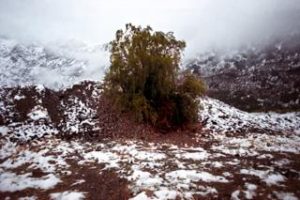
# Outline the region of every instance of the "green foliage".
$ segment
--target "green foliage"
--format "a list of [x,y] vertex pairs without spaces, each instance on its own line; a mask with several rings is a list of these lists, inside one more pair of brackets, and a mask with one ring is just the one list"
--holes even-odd
[[204,84],[190,74],[184,76],[181,86],[178,85],[179,79],[178,80],[179,67],[182,51],[185,47],[185,41],[176,40],[172,32],[166,33],[152,31],[151,27],[143,28],[139,26],[137,27],[131,24],[126,24],[125,30],[117,30],[115,40],[111,41],[108,46],[111,54],[110,58],[111,66],[105,77],[104,84],[105,92],[123,111],[131,111],[135,114],[137,121],[144,121],[160,127],[168,127],[172,128],[175,125],[179,125],[197,120],[198,102],[195,98],[204,93]]
[[196,98],[197,96],[201,96],[205,91],[206,90],[205,85],[202,80],[201,80],[194,75],[188,72],[189,73],[185,74],[183,82],[180,86],[179,89],[181,93],[185,93],[189,94],[192,98]]

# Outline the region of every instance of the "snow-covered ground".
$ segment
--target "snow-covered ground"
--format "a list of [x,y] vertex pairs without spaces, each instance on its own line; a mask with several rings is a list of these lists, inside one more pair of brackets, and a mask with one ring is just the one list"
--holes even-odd
[[[79,170],[92,170],[93,176],[101,180],[106,172],[114,172],[119,178],[127,181],[131,199],[191,199],[195,198],[248,199],[299,199],[300,171],[300,164],[298,160],[300,153],[300,118],[299,113],[278,114],[274,113],[249,113],[241,111],[214,99],[202,98],[202,109],[199,113],[202,120],[207,122],[202,133],[198,133],[196,137],[190,139],[197,141],[194,146],[185,145],[179,146],[169,143],[152,143],[132,139],[122,140],[104,140],[100,142],[86,142],[78,140],[66,141],[55,138],[50,133],[46,139],[36,140],[20,145],[10,140],[12,134],[18,134],[17,138],[21,140],[28,138],[27,129],[33,130],[29,134],[35,134],[39,137],[53,129],[54,135],[58,130],[52,126],[48,111],[39,104],[29,111],[26,123],[16,126],[12,124],[0,127],[0,197],[25,197],[33,199],[89,199],[90,195],[97,195],[87,186],[100,187],[103,183],[94,182]],[[81,122],[75,114],[79,111],[87,116],[83,119],[97,128],[89,118],[96,110],[91,105],[75,97],[70,96],[64,114],[68,120],[67,131],[76,133],[80,128]],[[23,99],[22,95],[17,94],[13,99]],[[40,120],[48,122],[41,124]]]
[[284,132],[287,134],[296,132],[300,130],[300,112],[293,112],[281,114],[273,112],[265,113],[251,113],[242,111],[231,106],[218,100],[206,97],[201,99],[202,110],[200,110],[199,115],[202,120],[207,120],[206,128],[215,132],[230,133],[239,131],[240,132],[252,132],[259,131],[266,132],[270,131],[275,132]]
[[[255,135],[251,135],[235,141],[228,142],[228,138],[224,137],[205,149],[201,147],[181,147],[170,144],[157,144],[138,141],[103,141],[103,143],[93,143],[76,141],[68,142],[57,139],[45,140],[22,146],[18,146],[2,138],[1,143],[0,190],[8,196],[12,193],[28,189],[30,195],[42,189],[43,193],[47,193],[52,198],[61,199],[65,196],[72,196],[72,199],[82,199],[89,191],[81,191],[67,184],[78,186],[90,181],[83,176],[79,178],[76,169],[70,160],[74,161],[81,167],[91,167],[100,174],[107,170],[112,170],[117,173],[119,177],[128,180],[130,189],[133,195],[133,199],[173,199],[177,198],[192,199],[194,194],[200,197],[207,197],[222,198],[222,195],[230,193],[233,199],[245,198],[250,199],[255,199],[263,194],[272,198],[276,196],[280,199],[297,199],[300,190],[294,191],[290,184],[300,184],[300,179],[299,163],[293,155],[299,155],[300,137],[297,136],[298,140],[293,152],[286,151],[276,142],[281,142],[281,138],[276,141],[261,141],[258,145],[250,139]],[[36,178],[33,172],[39,169],[44,173]],[[63,184],[65,189],[72,188],[72,190],[60,191]],[[228,191],[224,192],[223,187],[228,187]],[[290,177],[288,173],[293,173],[295,177]],[[266,150],[267,143],[271,147]],[[269,191],[272,187],[277,189]]]

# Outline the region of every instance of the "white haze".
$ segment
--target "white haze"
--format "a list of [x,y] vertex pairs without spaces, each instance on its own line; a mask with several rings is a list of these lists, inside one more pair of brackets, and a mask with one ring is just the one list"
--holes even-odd
[[124,27],[124,24],[130,22],[141,25],[151,25],[156,30],[173,31],[178,38],[186,40],[188,45],[186,52],[188,54],[205,50],[210,47],[219,48],[227,48],[234,47],[251,42],[260,42],[271,37],[293,32],[300,30],[300,0],[179,0],[111,0],[107,1],[103,0],[0,0],[0,34],[23,40],[47,42],[58,40],[66,40],[74,39],[91,43],[105,43],[113,39],[116,30]]
[[[185,59],[212,48],[224,50],[236,48],[253,43],[259,44],[264,43],[274,38],[283,37],[288,34],[292,34],[300,31],[300,0],[125,0],[18,0],[0,0],[0,35],[26,43],[38,43],[48,47],[54,47],[55,52],[60,52],[66,55],[89,61],[88,68],[85,72],[84,78],[93,77],[99,77],[100,68],[103,75],[103,66],[108,64],[108,55],[102,53],[89,55],[76,50],[82,42],[89,45],[104,44],[112,40],[117,29],[123,28],[126,23],[130,22],[134,24],[143,26],[150,25],[156,30],[173,31],[176,37],[187,41],[187,47],[185,51]],[[67,48],[63,51],[58,44],[66,44]]]

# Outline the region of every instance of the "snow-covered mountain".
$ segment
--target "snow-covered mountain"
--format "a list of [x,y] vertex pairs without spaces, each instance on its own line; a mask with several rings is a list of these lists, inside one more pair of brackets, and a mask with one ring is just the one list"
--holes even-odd
[[195,59],[188,61],[188,68],[192,69],[195,73],[204,78],[208,86],[208,95],[244,110],[260,110],[300,110],[300,35],[294,35],[284,40],[276,40],[269,44],[262,47],[258,47],[248,46],[234,52],[210,52],[200,55]]
[[[271,110],[280,111],[300,110],[300,34],[296,34],[281,40],[277,40],[265,45],[247,46],[233,52],[224,52],[212,51],[201,55],[186,62],[187,68],[192,69],[195,73],[204,78],[208,86],[208,96],[218,99],[243,110],[254,111],[267,111]],[[0,36],[0,87],[6,86],[6,87],[22,85],[42,85],[52,89],[60,89],[65,88],[84,80],[100,81],[108,64],[108,56],[101,45],[89,45],[76,40],[68,41],[61,41],[45,44],[32,44],[20,43]]]
[[0,86],[34,85],[41,84],[54,89],[58,89],[70,86],[82,80],[100,80],[106,67],[102,66],[106,63],[103,49],[100,45],[94,46],[89,46],[83,43],[76,41],[71,41],[67,43],[63,43],[61,42],[49,44],[45,47],[39,44],[23,44],[16,41],[4,38],[0,38]]

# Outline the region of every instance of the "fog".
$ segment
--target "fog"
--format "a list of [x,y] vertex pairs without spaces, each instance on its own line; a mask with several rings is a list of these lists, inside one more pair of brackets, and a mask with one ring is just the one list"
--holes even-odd
[[100,0],[0,0],[0,35],[26,42],[36,42],[47,43],[57,41],[68,41],[73,40],[82,41],[91,44],[101,44],[106,43],[113,39],[115,31],[120,28],[123,28],[126,23],[131,22],[135,24],[144,26],[148,25],[152,26],[154,30],[173,31],[176,37],[187,41],[186,55],[191,56],[200,52],[213,48],[228,49],[251,43],[263,43],[273,38],[295,33],[300,30],[300,0],[178,0],[110,0],[108,1]]

